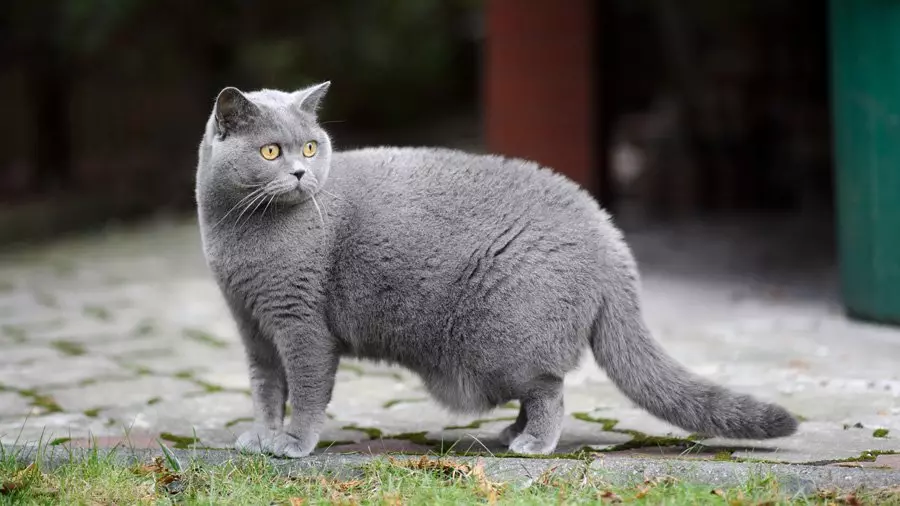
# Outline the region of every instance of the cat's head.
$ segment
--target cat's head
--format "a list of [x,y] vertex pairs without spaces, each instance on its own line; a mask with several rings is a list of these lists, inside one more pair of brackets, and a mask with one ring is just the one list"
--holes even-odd
[[198,198],[215,201],[224,205],[243,201],[249,204],[274,202],[294,205],[306,200],[320,189],[328,176],[332,149],[329,137],[317,122],[316,112],[331,82],[325,82],[291,93],[273,90],[266,90],[244,93],[233,87],[224,88],[217,97],[200,148],[197,181]]

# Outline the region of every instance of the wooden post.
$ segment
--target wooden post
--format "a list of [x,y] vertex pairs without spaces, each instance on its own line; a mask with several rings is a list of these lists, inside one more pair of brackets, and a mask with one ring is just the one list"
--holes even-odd
[[486,8],[485,111],[487,148],[496,153],[529,159],[563,173],[591,191],[596,191],[601,153],[598,144],[595,98],[598,94],[594,76],[595,68],[594,0],[488,0]]

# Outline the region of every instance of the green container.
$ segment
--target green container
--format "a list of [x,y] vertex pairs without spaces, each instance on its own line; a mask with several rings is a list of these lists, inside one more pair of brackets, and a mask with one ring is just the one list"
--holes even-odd
[[844,303],[850,316],[882,322],[900,323],[900,0],[830,0],[832,95],[836,173],[838,237]]

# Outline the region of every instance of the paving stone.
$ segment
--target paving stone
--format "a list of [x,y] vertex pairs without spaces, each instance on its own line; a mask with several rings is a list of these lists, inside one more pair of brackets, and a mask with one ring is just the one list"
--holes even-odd
[[[200,438],[200,445],[228,448],[253,416],[246,365],[236,327],[205,266],[194,223],[152,226],[131,232],[112,232],[0,257],[0,385],[50,394],[65,412],[26,416],[31,402],[11,392],[0,392],[0,441],[46,439],[47,433],[72,435],[81,446],[93,435],[107,447],[127,439],[136,446],[156,447],[161,433]],[[604,454],[607,459],[628,459],[627,455],[682,459],[710,459],[726,449],[736,457],[801,462],[827,462],[854,457],[867,450],[900,451],[900,329],[854,323],[843,318],[838,301],[822,294],[835,293],[827,272],[793,270],[796,283],[758,274],[740,258],[763,254],[756,240],[740,244],[690,230],[671,234],[664,232],[628,234],[642,270],[644,304],[648,326],[666,349],[696,375],[782,405],[808,419],[796,436],[772,441],[706,440],[692,448],[651,446]],[[508,422],[491,419],[516,416],[516,409],[503,408],[477,416],[452,414],[430,399],[420,380],[404,369],[356,360],[342,360],[322,441],[337,442],[327,452],[421,451],[436,442],[459,449],[503,451],[495,437]],[[602,424],[575,419],[575,412],[618,421],[614,428],[660,437],[684,437],[688,434],[634,407],[586,352],[580,368],[566,378],[565,405],[567,416],[558,450],[562,454],[589,446],[605,452],[632,439],[628,433],[604,431]],[[83,347],[84,355],[69,356],[60,341]],[[871,437],[876,427],[890,430],[888,438]],[[187,336],[193,330],[211,338]]]
[[5,364],[0,370],[0,384],[22,389],[38,388],[50,385],[75,385],[86,380],[125,372],[120,366],[104,357],[84,356],[59,357],[26,364]]
[[197,392],[201,389],[192,382],[174,378],[143,376],[136,376],[129,380],[123,381],[102,381],[92,384],[75,388],[51,389],[46,390],[47,394],[51,395],[64,410],[74,412],[82,412],[93,409],[114,406],[146,406],[148,401],[152,403],[163,401],[177,402],[188,393]]
[[12,418],[21,420],[31,412],[31,406],[27,399],[15,392],[0,392],[0,418],[7,419]]

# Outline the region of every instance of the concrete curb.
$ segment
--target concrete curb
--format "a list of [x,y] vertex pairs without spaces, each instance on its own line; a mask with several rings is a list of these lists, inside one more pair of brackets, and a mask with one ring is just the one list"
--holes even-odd
[[[523,485],[548,474],[588,473],[616,485],[641,484],[647,479],[669,477],[685,482],[709,486],[713,488],[739,486],[754,477],[770,477],[778,481],[783,491],[789,494],[810,494],[821,491],[839,491],[848,492],[863,489],[879,489],[900,486],[900,471],[887,469],[791,464],[749,463],[622,457],[604,457],[589,462],[571,459],[506,458],[486,457],[443,457],[459,462],[472,463],[479,459],[483,460],[486,474],[494,480]],[[1,453],[14,456],[24,464],[37,462],[50,469],[74,460],[88,458],[95,454],[102,458],[111,458],[119,465],[127,466],[149,461],[165,454],[159,449],[72,449],[59,446],[42,448],[27,446],[5,446]],[[338,454],[316,454],[301,460],[272,459],[273,464],[284,475],[316,475],[325,474],[339,478],[348,479],[359,476],[363,465],[387,457],[383,455]],[[177,450],[169,450],[184,465],[189,462],[200,462],[217,465],[242,457],[238,452],[223,450]],[[395,459],[419,459],[419,455],[396,455]]]

